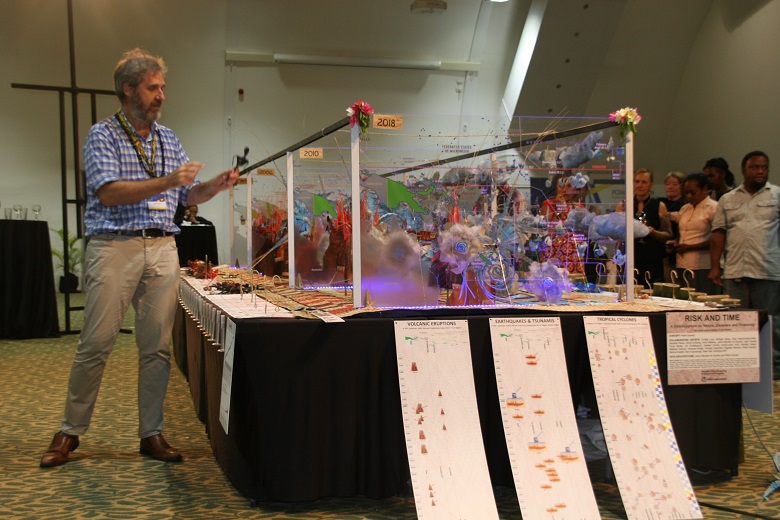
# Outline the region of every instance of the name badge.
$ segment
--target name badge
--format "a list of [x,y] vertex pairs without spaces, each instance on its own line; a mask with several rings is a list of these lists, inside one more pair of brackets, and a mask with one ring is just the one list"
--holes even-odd
[[165,198],[163,194],[158,194],[148,199],[147,206],[149,210],[159,211],[163,211],[167,209]]

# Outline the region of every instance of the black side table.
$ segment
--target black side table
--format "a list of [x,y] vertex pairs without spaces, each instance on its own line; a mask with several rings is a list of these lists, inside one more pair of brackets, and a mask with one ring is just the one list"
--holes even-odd
[[48,225],[46,221],[0,220],[0,338],[21,339],[59,336],[59,327],[52,258]]

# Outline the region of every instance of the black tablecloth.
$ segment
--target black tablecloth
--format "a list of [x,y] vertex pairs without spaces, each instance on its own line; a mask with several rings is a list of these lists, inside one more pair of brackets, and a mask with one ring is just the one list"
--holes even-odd
[[0,281],[2,279],[0,301],[0,338],[20,339],[59,336],[59,328],[51,249],[48,226],[45,221],[0,220]]
[[218,259],[217,240],[214,226],[196,225],[190,226],[181,226],[181,233],[175,236],[180,262],[180,266],[185,267],[188,261],[195,260],[205,261],[206,257],[215,266],[219,263]]
[[[353,318],[344,323],[330,324],[312,320],[238,320],[228,436],[218,420],[223,355],[218,347],[201,339],[191,346],[198,352],[186,355],[205,370],[205,379],[188,367],[195,405],[200,415],[206,409],[206,425],[215,455],[234,486],[245,495],[259,500],[302,501],[331,496],[387,497],[406,490],[409,473],[404,437],[396,363],[393,320],[388,318]],[[741,384],[667,387],[665,313],[649,314],[649,318],[669,411],[683,458],[688,467],[737,471],[741,415]],[[514,486],[503,430],[492,355],[488,314],[468,318],[475,386],[486,453],[493,485]],[[593,396],[582,313],[560,314],[572,395],[586,399]]]

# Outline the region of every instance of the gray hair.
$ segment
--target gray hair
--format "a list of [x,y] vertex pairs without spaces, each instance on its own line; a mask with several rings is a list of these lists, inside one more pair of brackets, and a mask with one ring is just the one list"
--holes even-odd
[[134,88],[142,82],[144,77],[147,72],[159,72],[164,76],[167,72],[167,68],[164,61],[161,57],[154,56],[139,48],[136,48],[124,53],[122,57],[115,66],[114,73],[114,79],[115,91],[120,101],[124,101],[125,97],[123,87],[125,83]]
[[666,181],[671,178],[675,178],[681,183],[679,184],[683,184],[685,179],[685,174],[679,171],[669,171],[665,176],[664,181]]

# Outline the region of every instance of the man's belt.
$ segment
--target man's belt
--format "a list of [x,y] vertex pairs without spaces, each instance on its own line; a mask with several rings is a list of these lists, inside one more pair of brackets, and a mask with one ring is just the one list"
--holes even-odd
[[160,237],[173,236],[175,233],[156,228],[146,228],[148,229],[134,230],[120,230],[109,232],[109,234],[113,234],[123,236],[129,236],[149,238],[156,238]]

